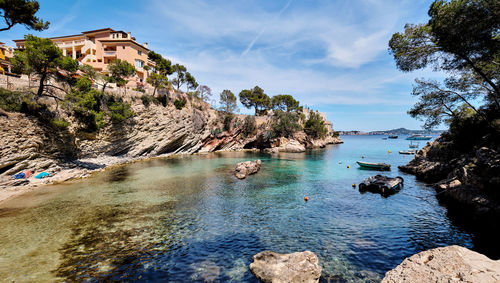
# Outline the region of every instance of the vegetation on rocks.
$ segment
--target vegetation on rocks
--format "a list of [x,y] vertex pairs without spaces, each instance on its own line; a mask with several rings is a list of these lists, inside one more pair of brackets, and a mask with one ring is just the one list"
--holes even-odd
[[304,128],[305,133],[315,138],[324,138],[328,132],[324,121],[318,113],[310,111],[309,118],[306,122],[305,121]]
[[180,110],[185,106],[187,101],[184,99],[176,99],[174,102],[174,107],[175,105],[176,109]]

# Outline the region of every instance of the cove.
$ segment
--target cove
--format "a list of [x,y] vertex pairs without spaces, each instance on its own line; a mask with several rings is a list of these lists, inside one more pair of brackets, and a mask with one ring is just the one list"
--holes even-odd
[[[344,136],[345,143],[303,153],[273,155],[243,152],[217,153],[154,160],[126,165],[100,172],[89,178],[52,186],[43,187],[0,204],[0,278],[6,281],[85,281],[124,280],[182,282],[190,281],[257,282],[248,269],[253,255],[266,249],[282,253],[309,250],[318,255],[325,280],[329,278],[347,281],[376,281],[407,257],[427,249],[454,244],[474,249],[478,246],[476,236],[448,218],[446,209],[437,202],[434,189],[397,170],[397,166],[408,163],[413,157],[396,153],[409,147],[403,136],[396,140],[382,140],[382,136]],[[391,163],[393,169],[385,174],[393,177],[402,176],[405,180],[405,188],[397,194],[386,198],[370,193],[360,194],[352,185],[377,172],[358,169],[355,163],[362,155],[366,161]],[[236,179],[231,171],[239,161],[262,159],[261,171],[242,180]],[[309,196],[309,202],[304,202],[304,196]]]

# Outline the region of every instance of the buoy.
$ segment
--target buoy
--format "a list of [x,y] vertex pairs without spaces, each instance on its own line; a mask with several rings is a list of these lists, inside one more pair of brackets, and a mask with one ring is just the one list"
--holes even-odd
[[354,189],[356,186],[356,184],[353,183],[352,186]]
[[363,156],[360,158],[364,159],[366,157]]
[[305,195],[304,199],[306,202],[310,199],[306,196]]
[[388,152],[388,153],[392,153],[389,149]]
[[348,166],[347,164],[347,168],[350,168],[349,164]]

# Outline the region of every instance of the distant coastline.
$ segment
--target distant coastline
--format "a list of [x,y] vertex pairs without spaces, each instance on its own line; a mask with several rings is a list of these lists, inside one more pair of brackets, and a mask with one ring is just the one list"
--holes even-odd
[[425,134],[438,135],[444,132],[444,130],[434,130],[430,131],[424,130],[411,130],[404,128],[397,128],[399,129],[394,129],[382,131],[368,131],[370,132],[356,130],[344,131],[338,131],[339,135],[406,135],[421,134]]

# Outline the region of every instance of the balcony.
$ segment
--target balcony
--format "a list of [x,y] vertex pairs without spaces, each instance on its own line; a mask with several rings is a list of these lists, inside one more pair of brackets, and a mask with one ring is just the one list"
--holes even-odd
[[116,57],[116,51],[104,51],[104,57]]

